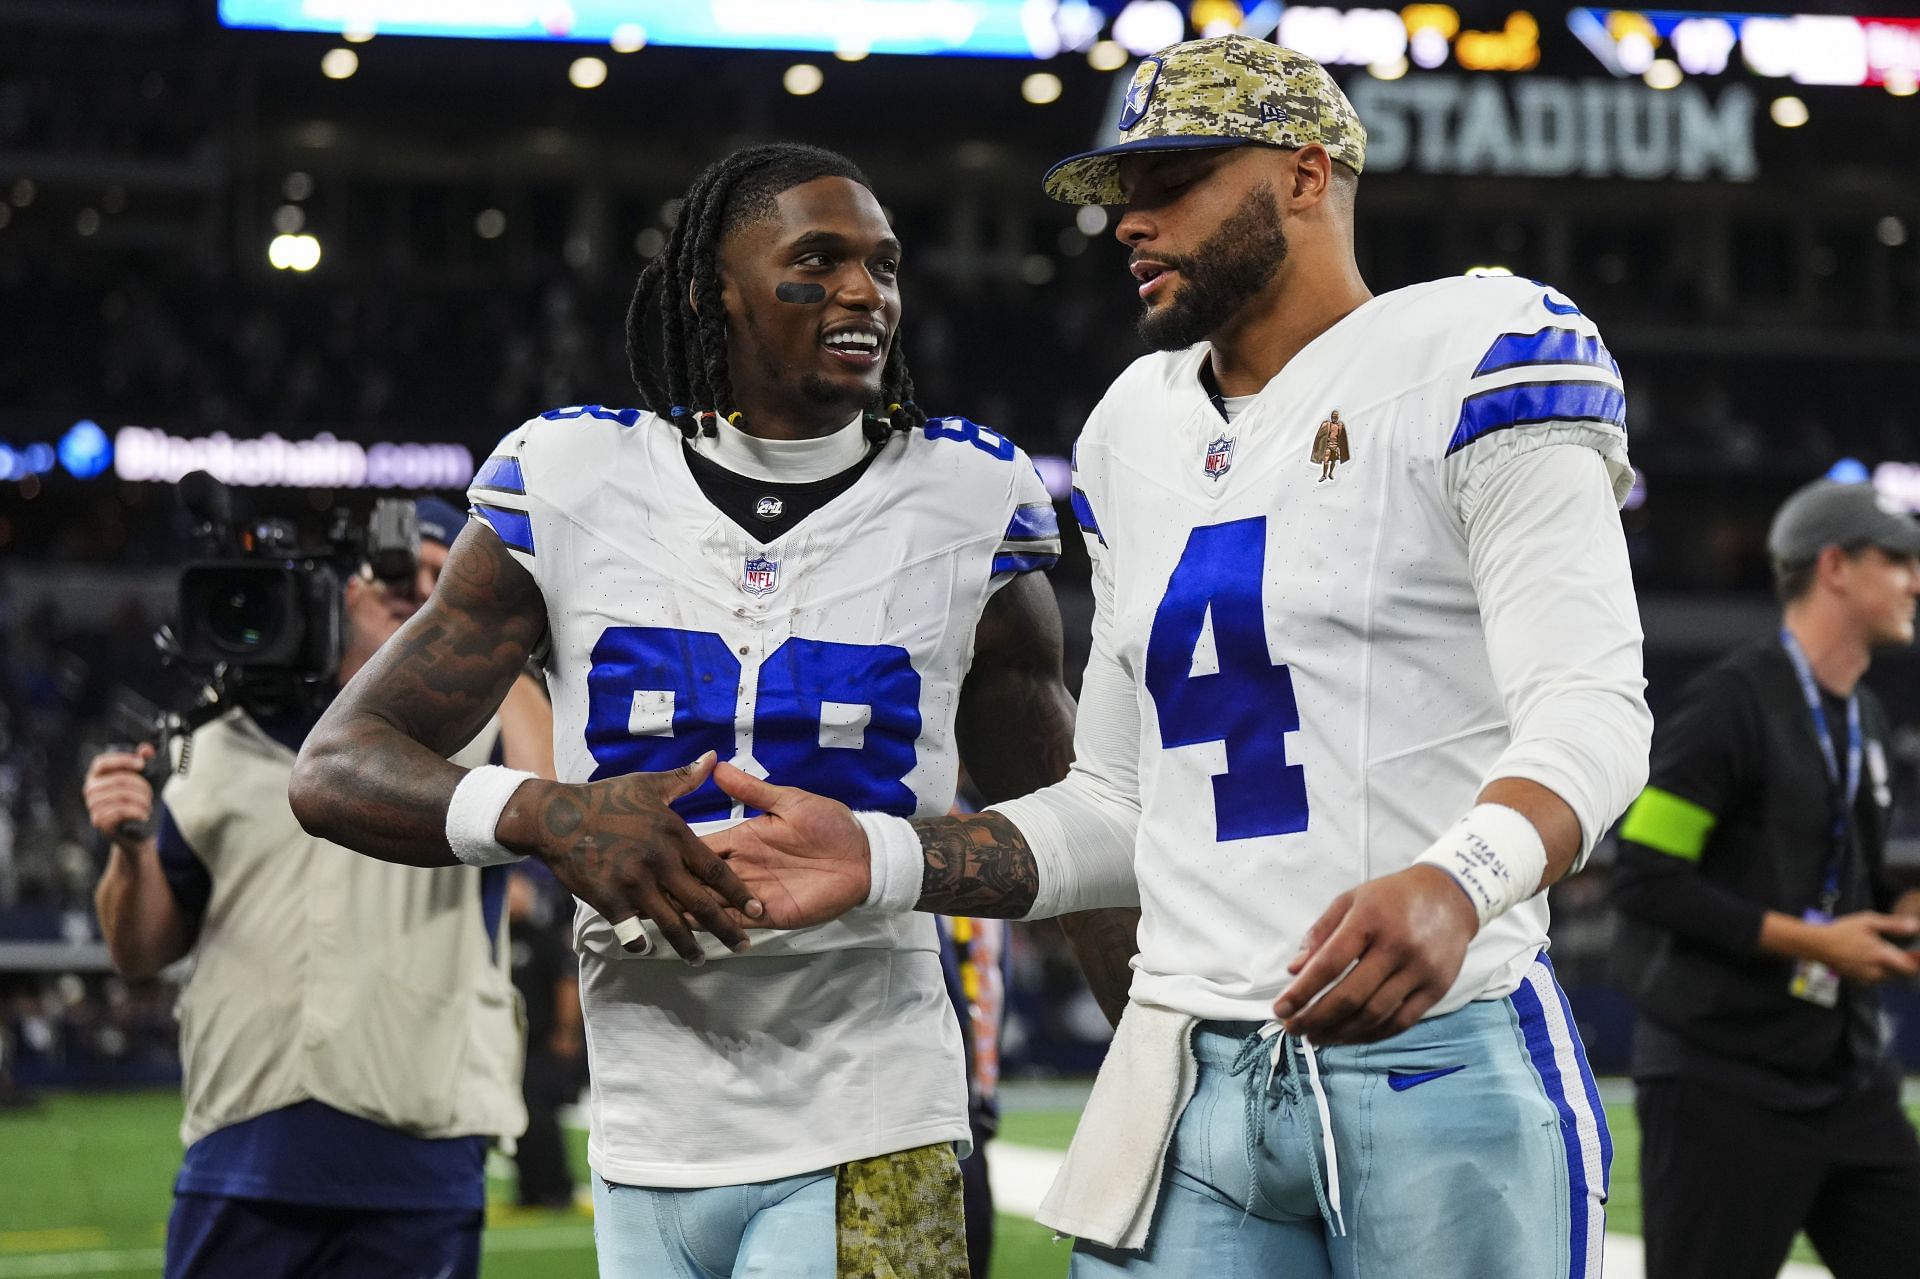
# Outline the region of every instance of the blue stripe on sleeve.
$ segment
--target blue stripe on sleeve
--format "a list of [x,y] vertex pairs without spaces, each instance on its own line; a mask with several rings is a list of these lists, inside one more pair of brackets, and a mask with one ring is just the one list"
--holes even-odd
[[485,520],[507,547],[530,555],[535,554],[530,518],[526,512],[509,508],[492,506],[476,503],[473,508],[476,515]]
[[1102,546],[1106,545],[1104,537],[1100,530],[1089,500],[1081,489],[1075,487],[1071,493],[1071,506],[1076,518],[1084,532],[1093,534],[1099,541]]
[[518,458],[504,455],[496,455],[485,461],[474,478],[472,486],[523,495],[525,490],[521,464]]
[[1058,519],[1053,508],[1049,503],[1033,503],[1019,506],[1014,513],[1004,536],[1004,541],[1035,541],[1057,539],[1059,535]]
[[992,562],[992,575],[997,576],[1010,573],[1014,574],[1048,570],[1057,563],[1058,555],[1001,553],[995,556]]
[[197,921],[205,912],[213,887],[210,872],[180,831],[164,802],[157,802],[154,828],[158,859],[163,876],[180,910]]
[[1625,429],[1625,396],[1619,388],[1599,381],[1521,383],[1465,398],[1457,425],[1446,452],[1450,455],[1485,435],[1511,428],[1552,421],[1593,421]]
[[1619,375],[1618,365],[1598,335],[1586,335],[1572,329],[1548,327],[1531,334],[1513,333],[1503,334],[1491,345],[1472,375],[1478,377],[1514,367],[1548,364],[1572,364],[1592,366]]

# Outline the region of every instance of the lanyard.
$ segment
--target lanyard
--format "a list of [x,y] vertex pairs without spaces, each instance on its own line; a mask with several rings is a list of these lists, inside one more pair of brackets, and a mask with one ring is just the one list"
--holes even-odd
[[1831,914],[1838,900],[1841,862],[1848,845],[1849,818],[1855,804],[1860,778],[1863,749],[1858,693],[1848,696],[1846,707],[1848,741],[1845,777],[1841,776],[1839,759],[1809,662],[1795,637],[1783,626],[1780,640],[1793,666],[1807,704],[1828,777],[1830,801],[1833,805],[1831,833],[1833,849],[1827,865],[1822,892],[1822,909]]

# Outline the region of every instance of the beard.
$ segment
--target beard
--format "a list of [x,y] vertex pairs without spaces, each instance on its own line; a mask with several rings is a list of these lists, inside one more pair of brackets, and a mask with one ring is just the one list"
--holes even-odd
[[1264,185],[1252,193],[1193,254],[1156,258],[1182,275],[1181,288],[1172,300],[1156,307],[1151,302],[1136,322],[1140,335],[1152,348],[1168,351],[1187,348],[1213,334],[1271,282],[1287,256],[1288,245],[1272,186]]

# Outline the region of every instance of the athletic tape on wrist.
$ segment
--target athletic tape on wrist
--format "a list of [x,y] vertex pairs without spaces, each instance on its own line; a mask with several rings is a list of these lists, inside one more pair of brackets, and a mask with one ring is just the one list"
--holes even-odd
[[869,852],[870,889],[864,905],[894,912],[909,912],[915,909],[922,892],[925,860],[918,834],[907,819],[879,812],[856,812],[853,816],[866,834]]
[[1446,871],[1459,883],[1474,907],[1481,926],[1537,894],[1548,864],[1544,844],[1534,824],[1516,810],[1503,805],[1482,803],[1471,810],[1416,859],[1416,863],[1432,864]]
[[492,765],[471,769],[457,786],[448,806],[445,831],[450,849],[459,860],[468,865],[482,867],[507,864],[524,860],[526,855],[513,852],[498,842],[496,830],[502,812],[521,783],[536,777],[533,773]]

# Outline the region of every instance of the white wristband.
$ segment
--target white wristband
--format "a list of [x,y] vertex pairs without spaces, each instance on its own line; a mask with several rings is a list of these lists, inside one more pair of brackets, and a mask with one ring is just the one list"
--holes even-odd
[[918,834],[906,818],[878,812],[855,812],[854,817],[866,835],[869,853],[870,889],[864,905],[896,913],[913,911],[922,895],[925,859]]
[[1546,869],[1547,857],[1543,841],[1534,825],[1514,808],[1484,802],[1474,807],[1415,861],[1437,866],[1447,872],[1458,882],[1473,905],[1481,926],[1537,894]]
[[457,786],[447,809],[445,832],[450,849],[460,862],[481,867],[507,864],[525,859],[525,855],[512,852],[497,841],[496,830],[502,812],[521,783],[536,776],[532,773],[489,764],[470,770]]

